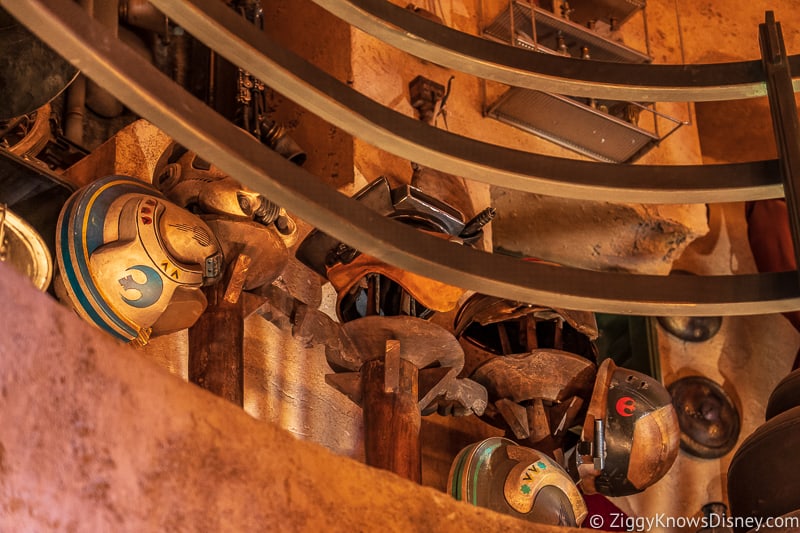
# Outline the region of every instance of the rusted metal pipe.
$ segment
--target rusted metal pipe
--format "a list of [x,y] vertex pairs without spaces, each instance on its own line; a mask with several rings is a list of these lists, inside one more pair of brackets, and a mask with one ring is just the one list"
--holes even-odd
[[128,25],[160,34],[165,34],[168,30],[168,20],[166,16],[152,5],[148,0],[120,0],[118,10],[120,21]]
[[[119,116],[123,110],[123,104],[107,91],[89,79],[86,83],[86,105],[93,111],[99,115],[108,118]],[[94,0],[84,0],[83,3],[93,18],[112,31],[114,36],[118,37],[119,17],[118,0],[103,0],[95,2]]]
[[69,88],[66,95],[66,103],[64,113],[64,136],[70,141],[78,145],[83,145],[83,135],[85,110],[86,88],[86,79],[83,75],[79,75],[73,82]]

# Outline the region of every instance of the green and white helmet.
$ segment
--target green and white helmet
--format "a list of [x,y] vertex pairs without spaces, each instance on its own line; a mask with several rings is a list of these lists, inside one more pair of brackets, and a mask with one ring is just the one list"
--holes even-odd
[[493,437],[464,448],[455,458],[448,479],[447,492],[456,499],[536,523],[578,527],[588,514],[586,505],[577,487],[566,471],[550,457],[534,449],[520,446],[507,438]]

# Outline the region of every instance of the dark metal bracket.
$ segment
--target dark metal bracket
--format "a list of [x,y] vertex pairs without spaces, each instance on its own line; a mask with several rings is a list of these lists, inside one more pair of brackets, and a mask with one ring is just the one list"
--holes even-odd
[[789,225],[793,241],[795,262],[800,266],[800,124],[792,83],[791,70],[780,26],[776,21],[772,11],[767,11],[764,24],[759,25],[759,38],[768,96],[781,174],[789,219]]
[[433,121],[436,105],[445,95],[445,89],[444,85],[440,84],[421,75],[417,75],[409,84],[409,94],[412,107],[416,109],[420,116],[420,120],[428,124]]

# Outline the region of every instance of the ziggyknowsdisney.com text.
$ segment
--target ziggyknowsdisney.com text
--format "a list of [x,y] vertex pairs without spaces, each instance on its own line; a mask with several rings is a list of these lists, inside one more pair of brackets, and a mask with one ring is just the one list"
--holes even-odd
[[800,528],[800,517],[736,517],[713,513],[706,516],[687,517],[683,516],[670,516],[664,513],[648,517],[641,516],[635,517],[619,513],[612,513],[606,517],[598,515],[591,516],[588,521],[591,526],[595,528],[611,527],[616,528],[622,528],[626,531],[637,532],[690,528],[691,529],[728,527],[759,531],[764,528],[785,527]]

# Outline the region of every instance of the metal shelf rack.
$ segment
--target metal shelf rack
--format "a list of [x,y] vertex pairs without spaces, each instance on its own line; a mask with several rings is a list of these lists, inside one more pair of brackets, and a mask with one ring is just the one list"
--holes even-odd
[[[642,156],[682,125],[680,121],[655,111],[655,109],[635,102],[628,102],[569,97],[525,88],[512,87],[486,109],[487,116],[519,128],[594,159],[617,163],[630,163]],[[511,0],[508,9],[504,10],[485,28],[484,33],[489,38],[539,52],[612,62],[649,63],[648,55],[606,38],[594,31],[522,0]],[[630,8],[640,9],[645,3],[624,1],[630,11],[614,11],[626,21],[632,14]],[[652,113],[652,130],[638,126],[640,113]],[[657,118],[665,119],[671,126],[665,135],[658,135]],[[616,17],[606,15],[611,24],[618,24]],[[588,17],[586,7],[581,4],[581,16]],[[612,13],[604,7],[605,11],[598,11],[598,19],[603,19],[603,13]]]

